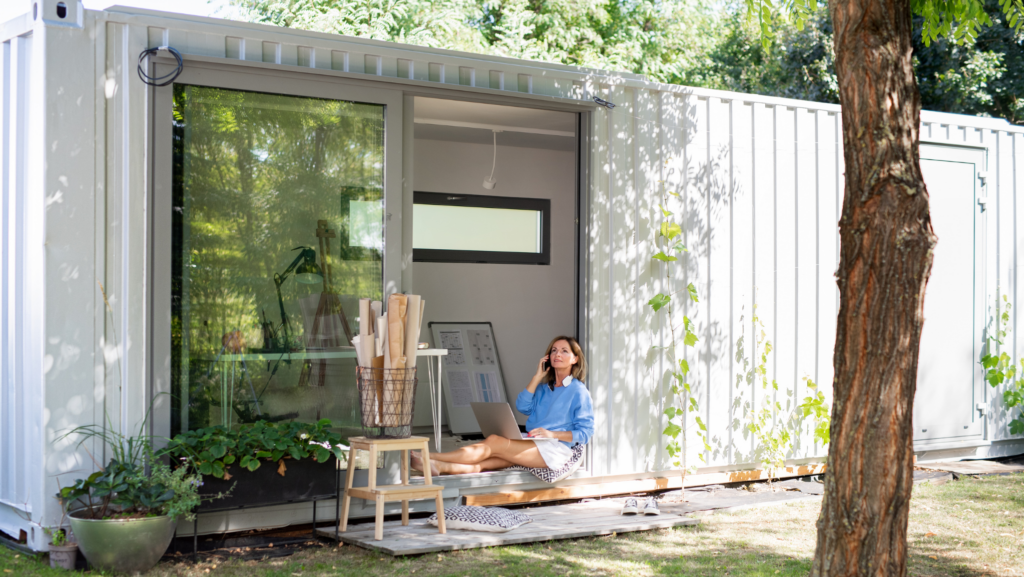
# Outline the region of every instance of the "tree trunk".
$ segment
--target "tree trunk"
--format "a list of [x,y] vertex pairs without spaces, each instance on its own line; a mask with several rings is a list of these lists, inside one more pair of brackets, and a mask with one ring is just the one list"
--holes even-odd
[[845,192],[840,227],[841,251],[837,280],[841,295],[834,358],[835,371],[831,437],[824,500],[818,524],[817,547],[812,572],[813,576],[906,576],[906,533],[912,484],[912,415],[923,314],[923,300],[936,240],[930,221],[928,199],[919,164],[919,131],[920,101],[911,60],[912,22],[910,0],[834,0],[830,4],[833,20],[837,72],[842,113],[845,168]]

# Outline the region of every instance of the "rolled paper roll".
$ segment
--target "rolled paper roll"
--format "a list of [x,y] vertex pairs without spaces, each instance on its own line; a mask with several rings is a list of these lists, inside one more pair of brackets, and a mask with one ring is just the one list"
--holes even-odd
[[371,358],[371,365],[373,369],[373,376],[375,385],[374,406],[377,415],[375,425],[382,426],[384,421],[383,408],[384,375],[385,359],[383,355]]
[[416,367],[417,347],[420,331],[420,319],[421,297],[418,295],[407,295],[407,314],[404,353],[406,360],[406,367]]
[[370,335],[373,331],[373,326],[375,319],[372,315],[371,300],[367,298],[359,299],[359,335]]
[[384,356],[384,343],[385,345],[384,335],[386,334],[387,320],[385,316],[381,316],[376,319],[375,344],[375,356]]
[[405,347],[405,324],[407,312],[407,296],[402,294],[392,294],[388,300],[388,338],[387,342],[390,350],[390,357],[391,363],[389,368],[396,369],[405,368],[404,364],[399,364],[404,355]]

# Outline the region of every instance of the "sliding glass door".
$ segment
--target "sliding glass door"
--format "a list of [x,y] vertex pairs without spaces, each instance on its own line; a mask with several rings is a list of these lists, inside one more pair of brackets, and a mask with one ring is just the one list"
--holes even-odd
[[347,435],[359,429],[359,417],[351,336],[358,331],[358,298],[382,299],[385,285],[385,231],[387,104],[176,82],[171,93],[169,241],[169,345],[170,433],[216,425],[234,426],[257,421],[316,421],[327,417]]

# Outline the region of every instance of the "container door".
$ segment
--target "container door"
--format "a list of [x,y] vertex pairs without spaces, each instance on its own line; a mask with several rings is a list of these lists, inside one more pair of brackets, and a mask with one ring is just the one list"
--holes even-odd
[[982,435],[982,423],[974,408],[981,392],[982,378],[979,362],[982,349],[983,307],[985,292],[983,257],[984,239],[982,206],[978,201],[983,194],[977,174],[984,168],[984,150],[975,148],[921,145],[921,166],[930,197],[932,223],[939,240],[924,303],[925,324],[922,332],[914,413],[915,443],[954,442]]

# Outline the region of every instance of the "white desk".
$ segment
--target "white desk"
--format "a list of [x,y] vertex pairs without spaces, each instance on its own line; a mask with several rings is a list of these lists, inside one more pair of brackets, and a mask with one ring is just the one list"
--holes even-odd
[[435,386],[434,368],[430,361],[427,362],[428,370],[428,380],[430,389],[431,413],[435,436],[435,447],[437,452],[441,452],[441,446],[442,392],[443,388],[441,383],[443,370],[443,359],[448,353],[447,349],[423,349],[417,351],[417,356],[430,357],[436,357],[437,364],[436,391]]
[[[203,358],[204,361],[221,362],[256,361],[254,362],[332,359],[356,359],[355,347],[338,347],[328,351],[254,352],[239,354],[224,354],[214,358]],[[431,413],[435,436],[435,445],[437,452],[441,451],[442,388],[443,359],[448,353],[447,349],[422,349],[417,351],[417,357],[436,357],[436,380],[434,374],[434,365],[431,360],[427,360],[428,382],[430,390]],[[233,387],[228,385],[227,371],[222,371],[222,418],[226,423],[231,421],[230,406],[233,401]],[[232,373],[231,382],[235,379]]]

